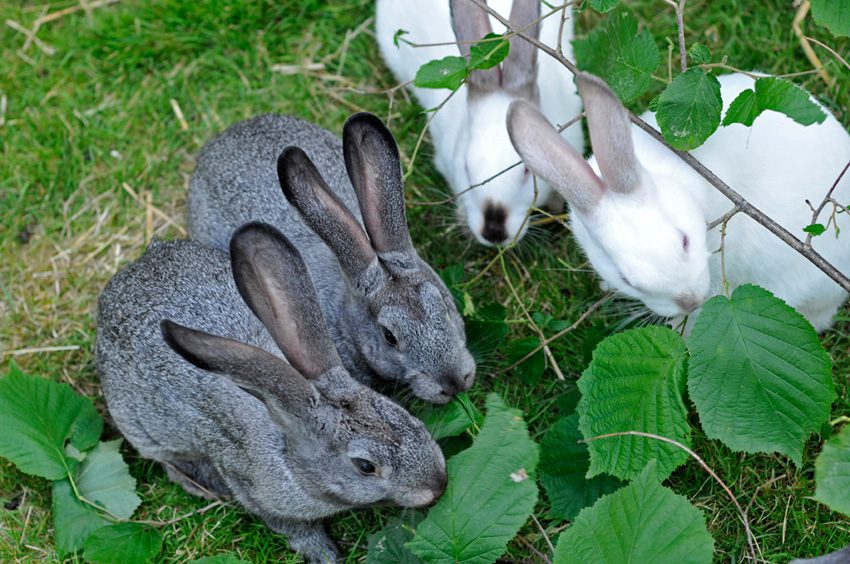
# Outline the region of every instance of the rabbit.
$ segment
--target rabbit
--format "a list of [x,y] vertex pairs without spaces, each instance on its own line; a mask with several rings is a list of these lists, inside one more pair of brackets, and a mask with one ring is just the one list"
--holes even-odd
[[[581,72],[576,80],[584,105],[594,156],[586,161],[557,135],[546,119],[532,105],[517,101],[508,111],[507,124],[512,141],[531,171],[552,183],[571,206],[571,229],[591,263],[608,286],[638,300],[660,316],[679,318],[696,311],[707,298],[725,292],[721,268],[720,229],[707,230],[707,224],[723,216],[733,204],[666,147],[632,124],[620,100],[600,78]],[[750,128],[738,124],[722,127],[691,154],[742,195],[792,233],[801,234],[813,215],[806,201],[819,202],[850,159],[850,136],[827,109],[824,123],[804,127],[782,114],[767,110]],[[827,328],[848,294],[824,273],[748,216],[740,212],[728,221],[724,245],[725,269],[730,290],[741,284],[752,283],[766,288],[805,316],[819,333]],[[846,213],[835,216],[842,235],[824,234],[813,241],[814,248],[841,271],[850,273],[850,219]],[[718,77],[725,108],[741,91],[754,86],[753,78],[737,72]],[[850,196],[850,175],[846,175],[834,194],[839,198]],[[659,129],[653,112],[641,116],[653,127]]]
[[[533,179],[527,168],[517,166],[494,178],[493,176],[521,160],[513,148],[503,125],[509,104],[516,100],[525,100],[539,108],[549,120],[561,124],[581,114],[581,102],[570,73],[551,57],[537,58],[537,49],[520,37],[512,37],[508,56],[499,67],[472,72],[467,82],[433,115],[429,128],[434,147],[436,168],[444,176],[457,198],[459,215],[478,242],[486,246],[505,245],[520,240],[527,230],[527,214],[530,208],[546,204],[553,192],[547,182],[538,182],[536,200]],[[468,56],[471,44],[496,29],[503,33],[505,27],[469,0],[378,0],[376,7],[376,37],[384,60],[399,82],[411,82],[422,64],[448,56]],[[540,0],[493,0],[488,5],[501,14],[508,15],[512,25],[539,39],[555,47],[561,30],[561,13],[557,12],[536,25],[532,23],[552,10]],[[434,109],[444,102],[449,91],[414,87],[410,88],[422,108]],[[564,12],[561,47],[565,56],[572,59],[573,20],[570,6]],[[561,133],[567,142],[580,153],[585,149],[581,124],[575,124]],[[397,30],[409,31],[395,44]],[[430,45],[415,48],[404,41]]]
[[850,560],[850,545],[837,551],[808,559],[795,559],[790,561],[789,564],[847,564]]
[[195,495],[231,497],[263,520],[272,530],[287,535],[290,546],[311,562],[336,561],[340,555],[318,520],[341,511],[387,501],[409,507],[428,506],[442,493],[447,481],[444,457],[423,424],[394,402],[353,379],[343,366],[329,335],[307,270],[297,248],[271,226],[252,222],[234,234],[229,254],[191,241],[153,242],[141,258],[114,276],[100,296],[97,323],[96,362],[106,402],[117,427],[142,456],[164,463],[170,478]]
[[238,123],[204,146],[190,181],[187,212],[189,237],[204,244],[226,250],[230,236],[241,224],[258,219],[276,226],[296,245],[306,263],[333,340],[349,373],[369,385],[376,378],[408,384],[415,396],[434,403],[444,403],[473,384],[476,364],[467,348],[463,321],[448,288],[413,247],[406,223],[400,157],[393,136],[376,116],[363,112],[350,117],[344,125],[342,143],[331,132],[291,116],[266,115]]

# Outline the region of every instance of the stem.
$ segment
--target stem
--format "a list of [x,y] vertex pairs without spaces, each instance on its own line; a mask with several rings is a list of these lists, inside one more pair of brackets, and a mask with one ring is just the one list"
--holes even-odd
[[751,531],[746,513],[729,487],[723,481],[707,464],[703,459],[687,446],[679,442],[669,438],[649,433],[638,431],[623,431],[595,436],[578,442],[587,443],[601,439],[624,436],[637,436],[654,439],[674,445],[689,454],[721,487],[726,493],[737,509],[745,529],[746,535],[751,557],[753,562],[757,562],[755,539]]
[[[810,224],[816,223],[821,212],[826,205],[832,201],[832,194],[844,176],[850,166],[850,162],[849,160],[830,188],[819,206],[815,210],[813,207],[813,215]],[[804,245],[811,249],[811,242],[813,237],[813,233],[808,233]]]

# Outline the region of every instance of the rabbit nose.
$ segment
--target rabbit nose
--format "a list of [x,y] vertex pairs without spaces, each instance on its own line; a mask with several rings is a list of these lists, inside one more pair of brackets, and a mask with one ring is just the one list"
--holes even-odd
[[443,393],[449,396],[454,396],[459,393],[468,390],[471,386],[474,380],[474,370],[462,375],[458,375],[456,374],[449,376],[443,384],[442,389]]
[[676,297],[674,301],[677,306],[685,313],[689,313],[696,309],[700,306],[702,302],[697,297],[690,295],[684,295]]
[[508,238],[506,225],[507,217],[507,209],[503,206],[489,201],[485,206],[483,214],[484,216],[484,223],[481,232],[481,236],[486,240],[494,244],[499,245],[505,243]]

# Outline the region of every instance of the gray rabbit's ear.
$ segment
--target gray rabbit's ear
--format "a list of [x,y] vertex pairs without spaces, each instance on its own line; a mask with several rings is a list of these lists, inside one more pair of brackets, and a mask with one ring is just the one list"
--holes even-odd
[[592,146],[605,186],[616,192],[625,193],[632,192],[640,186],[640,166],[635,155],[631,132],[631,122],[627,111],[618,97],[602,79],[594,75],[582,72],[576,76],[578,91],[583,102]]
[[306,378],[313,379],[341,363],[326,326],[313,285],[301,256],[292,244],[279,232],[269,225],[258,223],[249,223],[238,229],[232,237],[230,247],[232,271],[238,290],[249,307],[263,323],[292,366]]
[[269,353],[254,346],[186,327],[169,320],[163,320],[160,325],[162,335],[166,343],[177,353],[189,362],[199,368],[222,375],[235,384],[263,400],[273,413],[279,411],[300,415],[316,403],[317,393],[311,384],[284,361]]
[[398,149],[392,134],[376,116],[364,112],[352,115],[346,122],[343,129],[343,146],[346,168],[358,198],[360,209],[373,249],[379,253],[396,251],[409,252],[412,248],[406,217],[401,166]]
[[541,113],[527,102],[520,100],[510,104],[507,116],[507,128],[512,144],[530,170],[553,186],[570,204],[573,208],[589,214],[595,209],[603,194],[602,182],[579,153],[568,144]]
[[[502,65],[502,87],[511,92],[520,94],[530,99],[535,98],[537,66],[537,48],[519,36],[515,36],[510,39],[510,46],[509,53]],[[523,30],[525,34],[535,38],[539,37],[540,0],[513,0],[509,21],[513,29]]]
[[[470,0],[450,0],[451,22],[461,55],[468,58],[472,44],[492,32],[489,16],[486,12]],[[472,93],[477,91],[486,92],[498,89],[502,81],[501,71],[498,65],[490,69],[473,71],[468,79],[468,85]]]
[[278,158],[277,165],[278,176],[283,193],[290,204],[297,209],[307,225],[318,235],[333,252],[345,273],[354,280],[376,259],[376,255],[366,234],[358,221],[332,191],[324,180],[314,164],[302,149],[293,146],[285,149]]

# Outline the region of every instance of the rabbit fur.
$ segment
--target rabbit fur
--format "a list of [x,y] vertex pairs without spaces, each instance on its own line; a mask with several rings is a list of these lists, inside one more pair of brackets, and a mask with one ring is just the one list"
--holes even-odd
[[362,112],[351,117],[344,126],[342,142],[329,131],[291,116],[266,115],[238,123],[208,143],[201,152],[189,185],[187,214],[190,239],[225,250],[231,235],[241,224],[254,220],[266,222],[281,230],[299,250],[306,263],[333,340],[349,372],[365,383],[372,383],[373,377],[408,384],[415,395],[430,402],[445,403],[460,391],[468,390],[474,380],[475,362],[466,347],[464,326],[451,294],[440,278],[413,248],[406,222],[400,161],[397,147],[391,134],[376,116]]
[[[108,408],[118,428],[143,457],[163,462],[171,478],[193,494],[233,498],[265,521],[272,530],[287,535],[290,546],[311,562],[336,561],[339,553],[318,520],[341,511],[387,501],[404,506],[426,506],[439,496],[446,483],[445,460],[423,424],[395,403],[349,377],[328,335],[312,284],[298,250],[270,226],[251,223],[235,234],[230,254],[190,241],[152,242],[142,257],[114,276],[100,296],[97,324],[96,362]],[[358,469],[363,460],[374,466],[375,475],[366,475]]]
[[[564,123],[581,114],[581,105],[571,73],[550,56],[537,57],[537,49],[520,37],[510,39],[510,53],[500,67],[472,72],[468,80],[431,118],[429,129],[435,152],[434,163],[457,197],[459,215],[476,239],[485,246],[507,244],[523,236],[527,227],[526,216],[530,208],[546,204],[552,193],[548,182],[538,182],[536,205],[533,177],[524,166],[516,166],[497,177],[493,176],[521,160],[509,141],[504,121],[509,105],[516,100],[526,100],[537,107],[551,122]],[[469,45],[492,31],[504,32],[504,26],[468,0],[378,0],[376,4],[376,35],[383,58],[399,82],[411,82],[422,64],[448,56],[469,55]],[[557,45],[561,23],[561,12],[556,12],[536,25],[529,25],[552,9],[537,0],[491,0],[488,5],[530,35],[538,35],[541,41],[553,47]],[[425,110],[439,107],[450,93],[446,90],[411,87],[410,91]],[[566,57],[572,58],[573,20],[570,6],[564,8],[564,22],[561,46]],[[580,124],[573,124],[561,134],[579,152],[583,151],[584,140]],[[409,31],[394,45],[395,33],[400,29]],[[406,41],[421,44],[444,44],[425,47],[412,47]]]
[[[708,297],[725,292],[721,271],[720,228],[707,231],[706,226],[733,208],[731,202],[663,145],[632,124],[619,99],[601,79],[583,72],[576,80],[584,103],[594,156],[586,162],[554,133],[551,124],[530,105],[518,102],[512,106],[507,119],[511,138],[530,169],[553,184],[571,205],[571,229],[595,269],[609,287],[638,300],[661,316],[680,317],[697,309]],[[765,111],[750,128],[738,123],[721,128],[691,154],[759,209],[795,235],[811,222],[812,212],[806,201],[819,202],[850,159],[850,135],[824,107],[825,122],[804,127],[778,112]],[[724,243],[725,269],[730,290],[746,282],[764,287],[794,307],[820,332],[830,327],[836,311],[847,298],[847,293],[815,266],[745,214],[739,213],[728,221]],[[841,271],[850,273],[850,244],[845,240],[850,229],[848,213],[834,217],[843,232],[839,238],[831,231],[813,240],[814,249]],[[725,109],[740,92],[755,85],[751,77],[738,73],[718,77]],[[839,199],[850,194],[850,175],[845,175],[834,194]],[[641,117],[658,130],[653,112]]]

